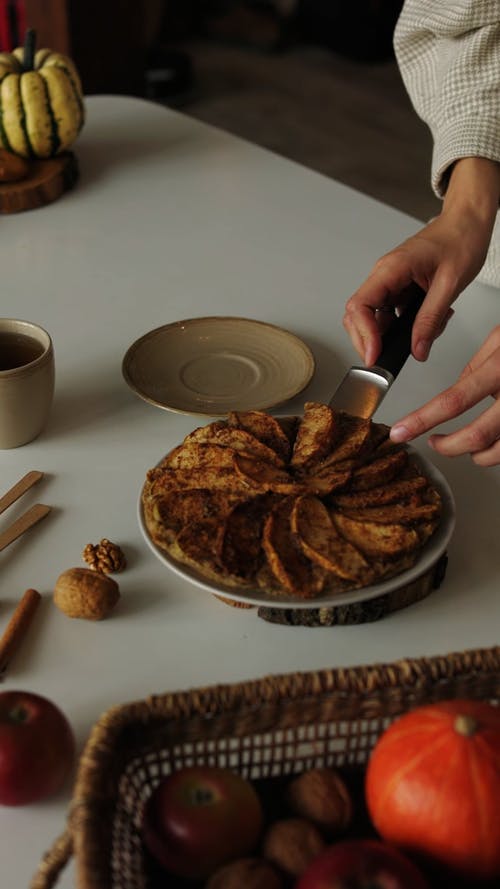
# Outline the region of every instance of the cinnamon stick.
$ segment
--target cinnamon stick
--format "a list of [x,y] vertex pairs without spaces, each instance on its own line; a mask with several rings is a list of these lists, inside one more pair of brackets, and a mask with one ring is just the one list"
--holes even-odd
[[25,591],[14,612],[0,641],[0,675],[5,669],[21,643],[27,631],[37,607],[41,599],[40,593],[34,589],[29,588]]

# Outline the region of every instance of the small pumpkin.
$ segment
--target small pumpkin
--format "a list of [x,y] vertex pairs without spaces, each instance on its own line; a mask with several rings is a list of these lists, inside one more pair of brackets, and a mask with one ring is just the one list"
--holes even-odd
[[52,157],[67,149],[75,140],[83,126],[85,115],[83,94],[79,75],[73,62],[66,56],[48,49],[41,49],[35,52],[35,32],[28,30],[24,46],[16,48],[11,53],[5,52],[0,53],[0,146],[16,155],[27,159]]
[[500,709],[485,702],[466,700],[453,700],[419,707],[396,720],[381,736],[373,749],[367,768],[365,788],[368,811],[376,829],[384,839],[411,853],[421,855],[459,874],[476,879],[488,879],[500,876],[500,819],[498,815],[500,796]]

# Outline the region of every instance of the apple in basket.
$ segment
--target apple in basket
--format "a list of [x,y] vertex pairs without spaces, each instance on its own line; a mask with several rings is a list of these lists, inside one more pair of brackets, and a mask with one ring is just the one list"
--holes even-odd
[[0,804],[14,806],[36,802],[57,792],[67,776],[73,763],[75,754],[75,743],[72,729],[66,717],[56,705],[46,698],[31,692],[17,691],[0,692]]
[[159,864],[175,875],[194,880],[207,878],[222,864],[249,854],[257,845],[263,825],[263,814],[261,802],[252,784],[240,775],[228,769],[208,766],[193,766],[179,769],[161,781],[147,802],[143,813],[142,832],[145,845]]
[[352,839],[338,842],[329,847],[316,858],[312,862],[296,883],[294,889],[429,889],[429,884],[420,871],[407,857],[393,847],[379,840],[365,839]]

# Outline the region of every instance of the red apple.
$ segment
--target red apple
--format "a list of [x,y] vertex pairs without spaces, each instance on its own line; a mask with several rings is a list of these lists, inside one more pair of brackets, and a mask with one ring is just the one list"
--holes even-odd
[[263,823],[263,813],[260,799],[251,783],[238,774],[227,769],[207,766],[193,766],[178,770],[163,780],[155,790],[146,805],[143,817],[143,836],[146,846],[159,863],[173,874],[189,879],[204,879],[212,874],[216,868],[230,861],[250,854],[257,844]]
[[55,793],[61,786],[74,760],[75,748],[74,736],[68,720],[58,707],[48,699],[31,692],[10,691],[0,693],[0,804],[15,806],[35,802]]
[[331,846],[318,856],[302,875],[296,884],[294,889],[429,889],[429,884],[414,863],[393,847],[377,840],[356,839],[342,841]]

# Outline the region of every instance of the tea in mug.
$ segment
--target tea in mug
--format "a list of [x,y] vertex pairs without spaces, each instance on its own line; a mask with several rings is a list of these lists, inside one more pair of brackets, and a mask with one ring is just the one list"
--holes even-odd
[[0,333],[0,371],[4,371],[18,368],[30,363],[40,357],[44,351],[44,346],[36,339],[25,334],[4,331]]

